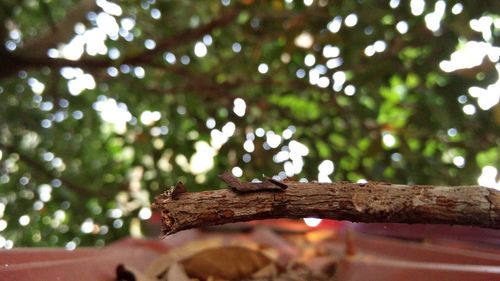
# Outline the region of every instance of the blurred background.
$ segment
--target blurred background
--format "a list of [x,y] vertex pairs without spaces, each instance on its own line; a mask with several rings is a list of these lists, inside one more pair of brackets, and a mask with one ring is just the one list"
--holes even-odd
[[245,180],[270,176],[327,182],[377,180],[404,184],[481,185],[499,189],[500,145],[500,0],[472,1],[278,0],[166,1],[144,0],[107,1],[103,0],[2,0],[0,4],[0,188],[0,248],[9,249],[20,246],[61,246],[70,250],[80,246],[100,246],[125,236],[141,237],[150,234],[148,225],[156,216],[149,207],[153,198],[178,181],[183,181],[190,191],[225,187],[215,176],[227,170]]

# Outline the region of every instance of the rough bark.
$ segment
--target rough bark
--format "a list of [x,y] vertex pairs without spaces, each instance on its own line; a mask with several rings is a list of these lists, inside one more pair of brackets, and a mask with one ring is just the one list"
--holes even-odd
[[235,222],[275,218],[298,218],[311,217],[359,222],[414,223],[470,225],[489,228],[500,228],[500,191],[480,186],[445,186],[399,185],[376,182],[360,184],[342,182],[330,183],[310,183],[286,182],[287,189],[280,191],[265,190],[240,194],[231,189],[197,192],[178,193],[173,199],[168,192],[158,196],[153,206],[161,211],[163,231],[166,235],[191,228]]

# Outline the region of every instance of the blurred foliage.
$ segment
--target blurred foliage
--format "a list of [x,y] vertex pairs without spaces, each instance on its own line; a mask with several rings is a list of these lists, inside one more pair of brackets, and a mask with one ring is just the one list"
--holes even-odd
[[[2,1],[0,10],[2,47],[0,60],[0,246],[7,248],[20,245],[55,246],[102,245],[126,235],[140,236],[148,231],[144,220],[150,217],[149,204],[154,196],[179,180],[184,182],[190,191],[222,187],[216,176],[225,170],[242,171],[245,179],[259,178],[263,175],[291,176],[316,180],[321,169],[333,180],[357,181],[361,179],[406,183],[459,185],[475,184],[483,166],[500,167],[499,139],[500,108],[497,104],[483,111],[469,89],[473,87],[486,88],[498,80],[498,56],[489,56],[475,66],[446,73],[439,65],[467,42],[476,41],[499,47],[500,33],[500,1],[381,1],[369,0],[347,1],[316,0],[304,1],[228,1],[127,1],[59,0]],[[471,28],[471,20],[492,19],[485,32]],[[431,18],[444,6],[437,28],[429,27]],[[420,12],[410,9],[419,3],[426,5]],[[80,43],[94,40],[94,45]]]

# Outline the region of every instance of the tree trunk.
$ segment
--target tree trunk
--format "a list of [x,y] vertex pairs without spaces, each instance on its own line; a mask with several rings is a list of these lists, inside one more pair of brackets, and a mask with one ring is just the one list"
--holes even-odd
[[500,191],[480,186],[427,186],[415,185],[411,186],[374,182],[359,184],[342,182],[330,183],[310,183],[286,182],[287,188],[281,191],[265,190],[243,193],[230,189],[175,194],[165,193],[157,197],[153,206],[161,211],[163,231],[167,235],[186,229],[227,223],[274,218],[297,218],[311,217],[359,222],[448,224],[469,225],[491,228],[500,228]]

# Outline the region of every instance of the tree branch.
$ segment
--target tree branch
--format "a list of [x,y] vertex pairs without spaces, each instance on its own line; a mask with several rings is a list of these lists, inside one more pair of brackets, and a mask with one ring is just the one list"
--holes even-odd
[[[46,56],[47,49],[53,45],[55,37],[40,38],[32,41],[34,43],[28,43],[20,50],[14,53],[4,52],[0,52],[0,61],[3,61],[0,65],[0,79],[10,76],[23,69],[30,68],[48,67],[52,68],[71,67],[78,67],[89,71],[93,71],[121,64],[132,64],[151,63],[151,60],[157,55],[196,39],[213,31],[214,29],[228,25],[236,18],[239,13],[240,8],[236,7],[228,10],[217,18],[206,24],[193,29],[186,29],[170,37],[159,43],[155,49],[141,53],[137,55],[126,57],[120,62],[107,59],[99,59],[83,58],[77,61],[59,58],[51,58]],[[84,0],[81,5],[88,1]],[[74,30],[72,25],[71,30]]]
[[361,184],[343,182],[331,183],[310,183],[286,182],[288,188],[279,192],[271,191],[259,191],[241,194],[228,189],[222,190],[183,193],[178,195],[175,201],[167,193],[157,196],[153,207],[159,209],[161,213],[164,234],[171,234],[185,229],[243,221],[276,218],[297,218],[311,217],[359,222],[412,223],[469,225],[491,228],[500,228],[500,191],[479,186],[425,186],[419,185],[411,186],[372,182]]
[[69,188],[74,191],[82,195],[89,196],[96,196],[93,193],[84,187],[76,184],[63,177],[59,176],[54,172],[46,168],[43,164],[36,160],[20,152],[13,146],[0,143],[0,149],[1,149],[9,153],[16,153],[19,157],[20,160],[50,180],[55,179],[60,179],[61,183]]
[[96,70],[100,70],[115,65],[113,61],[109,60],[89,59],[82,59],[77,61],[59,58],[41,57],[26,57],[21,55],[0,50],[0,61],[3,61],[0,65],[0,79],[8,77],[16,73],[21,70],[29,68],[39,68],[43,67],[56,68],[56,69],[64,67],[77,67],[91,72]]
[[[74,27],[76,23],[84,20],[87,13],[97,8],[96,1],[94,0],[81,0],[74,8],[70,10],[62,20],[56,23],[52,23],[49,29],[44,33],[26,42],[23,48],[18,51],[18,55],[25,57],[46,57],[48,49],[56,46],[61,43],[68,41],[74,34]],[[48,10],[47,3],[41,6],[44,10]],[[42,0],[40,3],[44,3]]]
[[228,10],[222,14],[218,17],[206,24],[193,29],[187,29],[180,32],[172,36],[167,38],[161,42],[159,42],[155,48],[149,51],[131,57],[125,58],[124,63],[134,64],[150,60],[157,55],[162,53],[168,50],[192,41],[201,37],[202,36],[211,32],[216,28],[223,27],[233,22],[239,14],[240,9],[237,6]]

